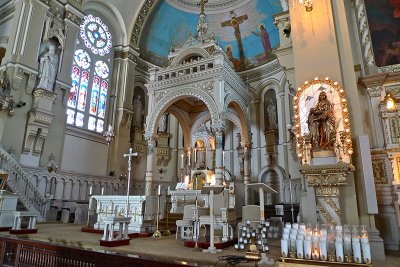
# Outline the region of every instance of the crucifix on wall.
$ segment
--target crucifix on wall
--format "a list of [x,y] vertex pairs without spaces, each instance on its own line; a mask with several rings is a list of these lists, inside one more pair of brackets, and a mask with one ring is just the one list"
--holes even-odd
[[196,4],[201,7],[201,11],[200,14],[205,14],[205,4],[208,3],[208,0],[201,0]]
[[237,17],[234,11],[231,11],[230,14],[231,19],[223,22],[221,24],[222,27],[227,27],[229,26],[234,28],[234,33],[238,43],[240,58],[241,67],[243,67],[245,62],[244,52],[242,43],[240,30],[240,26],[244,21],[248,19],[248,18],[247,14]]

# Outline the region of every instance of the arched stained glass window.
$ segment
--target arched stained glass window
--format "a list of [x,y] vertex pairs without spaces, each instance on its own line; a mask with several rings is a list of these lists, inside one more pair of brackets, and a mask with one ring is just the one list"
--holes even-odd
[[101,133],[104,129],[104,121],[106,113],[107,102],[107,98],[109,90],[111,65],[112,59],[112,36],[107,27],[100,18],[92,15],[88,15],[83,19],[77,39],[75,49],[72,71],[71,75],[72,85],[67,103],[67,124],[72,125]]

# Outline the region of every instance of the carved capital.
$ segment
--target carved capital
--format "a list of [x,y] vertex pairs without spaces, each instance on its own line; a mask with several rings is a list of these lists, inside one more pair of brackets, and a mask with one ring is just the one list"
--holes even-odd
[[381,95],[382,90],[383,92],[383,87],[381,86],[378,86],[374,87],[368,87],[367,90],[368,94],[371,98],[376,97],[380,97]]

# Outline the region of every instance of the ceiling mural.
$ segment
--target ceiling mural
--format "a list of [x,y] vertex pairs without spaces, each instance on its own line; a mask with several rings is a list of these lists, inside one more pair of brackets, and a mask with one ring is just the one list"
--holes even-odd
[[[253,68],[275,59],[275,55],[271,51],[279,46],[279,34],[274,22],[273,15],[282,12],[281,0],[249,0],[245,1],[229,0],[222,1],[210,1],[210,13],[208,13],[207,4],[205,11],[208,22],[208,33],[214,34],[215,38],[231,60],[236,70],[240,71]],[[139,46],[141,55],[143,58],[157,65],[164,66],[168,64],[167,57],[171,48],[178,48],[185,42],[191,33],[195,36],[200,10],[198,6],[195,14],[194,0],[167,0],[165,1],[160,1],[153,10],[142,33]],[[220,6],[216,3],[225,4]]]

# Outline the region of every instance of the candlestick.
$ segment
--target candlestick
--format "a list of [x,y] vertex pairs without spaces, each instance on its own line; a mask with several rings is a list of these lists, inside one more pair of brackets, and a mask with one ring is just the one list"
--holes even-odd
[[181,169],[185,168],[184,167],[184,156],[182,152],[181,157]]

